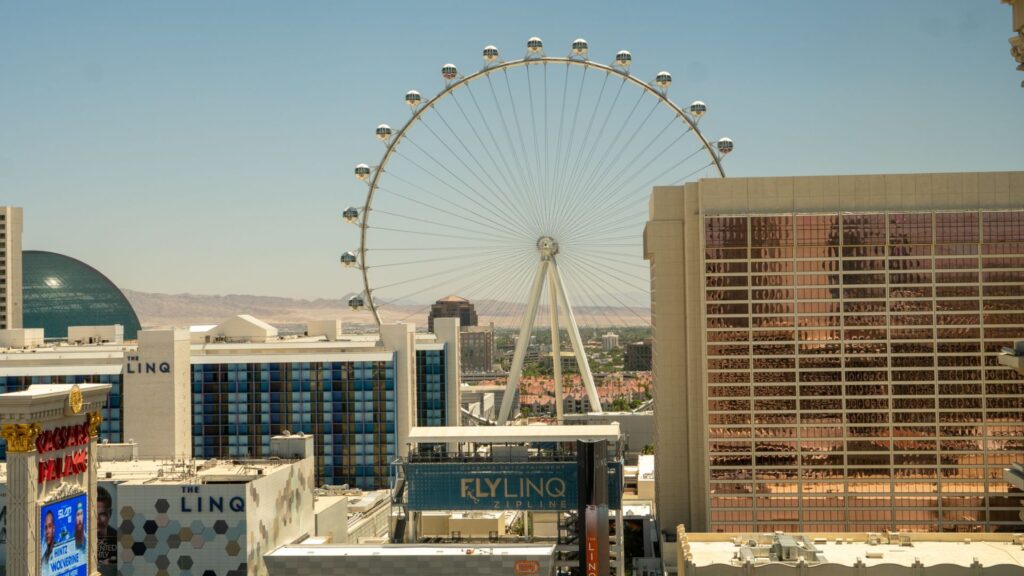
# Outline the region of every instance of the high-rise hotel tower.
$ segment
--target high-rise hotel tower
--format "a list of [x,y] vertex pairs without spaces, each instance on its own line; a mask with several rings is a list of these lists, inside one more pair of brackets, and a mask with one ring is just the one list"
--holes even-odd
[[1024,172],[722,179],[654,189],[645,234],[646,258],[650,261],[653,308],[658,507],[661,526],[725,532],[804,531],[1021,531],[1021,493],[1003,480],[1002,468],[1024,459],[1024,378],[996,361],[999,349],[1024,336]]
[[22,227],[23,211],[21,207],[0,206],[0,329],[16,329],[22,327]]

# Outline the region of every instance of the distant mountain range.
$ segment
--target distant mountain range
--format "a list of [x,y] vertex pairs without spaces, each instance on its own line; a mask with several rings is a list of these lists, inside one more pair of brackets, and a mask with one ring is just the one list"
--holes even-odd
[[[348,329],[371,328],[374,323],[368,310],[354,311],[347,306],[347,298],[306,300],[281,297],[229,294],[225,295],[171,294],[150,293],[124,289],[124,292],[139,316],[143,327],[174,326],[185,327],[198,324],[216,324],[234,315],[249,314],[282,328],[297,327],[310,320],[341,319]],[[585,326],[628,325],[649,325],[650,307],[576,307],[575,312],[578,322]],[[493,321],[497,326],[509,326],[517,323],[526,305],[484,300],[475,302],[481,323]],[[406,321],[425,326],[430,304],[409,304],[383,306],[382,313],[385,321]],[[547,311],[542,306],[538,314],[538,324],[547,316]]]

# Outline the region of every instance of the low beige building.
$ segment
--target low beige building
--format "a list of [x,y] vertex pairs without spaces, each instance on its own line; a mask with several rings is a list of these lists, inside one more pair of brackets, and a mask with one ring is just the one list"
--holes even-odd
[[845,576],[958,576],[964,574],[991,576],[1020,575],[1024,570],[1024,551],[1020,534],[984,533],[973,534],[931,533],[823,533],[789,534],[782,532],[763,534],[717,533],[688,533],[680,525],[673,544],[665,548],[665,573],[683,576],[794,576],[810,574]]

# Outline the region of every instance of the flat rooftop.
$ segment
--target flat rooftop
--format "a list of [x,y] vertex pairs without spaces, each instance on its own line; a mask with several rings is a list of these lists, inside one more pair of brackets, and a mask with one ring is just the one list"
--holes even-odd
[[433,427],[412,427],[408,441],[414,444],[423,443],[444,443],[448,442],[463,443],[469,442],[494,444],[528,442],[566,442],[580,440],[589,441],[604,440],[615,442],[622,436],[618,422],[600,425],[577,425],[493,426]]
[[510,544],[506,545],[483,545],[477,546],[436,544],[424,545],[417,544],[373,545],[306,545],[299,544],[283,546],[272,552],[267,556],[315,556],[348,557],[397,556],[453,556],[464,557],[468,555],[519,556],[527,556],[550,555],[554,553],[554,545],[543,546]]
[[[919,561],[923,566],[934,566],[944,564],[966,567],[971,566],[976,559],[983,566],[1009,565],[1024,568],[1024,547],[1013,542],[1013,535],[1008,533],[910,533],[912,545],[902,546],[896,543],[888,544],[883,534],[881,544],[872,545],[867,542],[865,534],[826,534],[802,533],[812,540],[824,538],[824,542],[817,540],[813,545],[824,555],[825,563],[852,566],[859,561],[869,567],[887,564],[910,567]],[[738,565],[734,559],[740,547],[732,542],[731,538],[738,536],[745,541],[758,535],[687,533],[693,563],[697,568],[717,564]],[[844,540],[842,544],[835,543],[838,536]],[[848,538],[855,541],[846,542]]]
[[107,461],[97,462],[97,476],[100,481],[118,481],[128,485],[146,484],[171,485],[177,484],[232,483],[242,483],[254,480],[285,468],[294,461],[288,460],[198,460],[184,464],[180,463],[175,464],[164,460],[132,460],[128,461]]

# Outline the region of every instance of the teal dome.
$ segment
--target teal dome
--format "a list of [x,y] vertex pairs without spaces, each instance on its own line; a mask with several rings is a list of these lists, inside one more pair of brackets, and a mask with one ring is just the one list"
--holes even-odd
[[28,328],[44,328],[44,338],[67,338],[68,326],[124,325],[124,339],[136,339],[141,326],[137,314],[121,290],[99,271],[80,261],[58,253],[28,250],[23,252],[23,327]]

